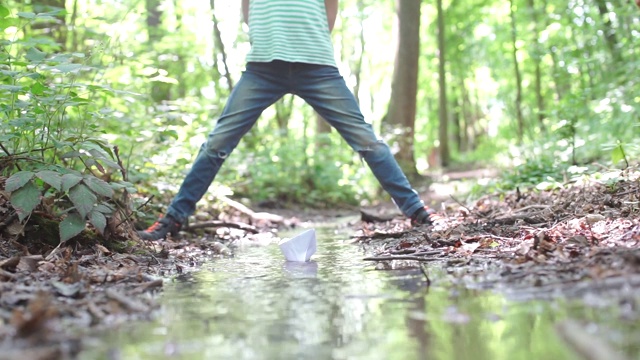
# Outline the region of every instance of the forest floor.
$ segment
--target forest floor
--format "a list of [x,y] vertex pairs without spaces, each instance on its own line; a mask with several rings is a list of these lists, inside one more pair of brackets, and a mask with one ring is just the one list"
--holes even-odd
[[[640,321],[640,171],[636,168],[615,172],[616,181],[590,181],[575,182],[553,191],[521,190],[499,195],[487,195],[468,205],[455,198],[456,191],[466,178],[476,178],[483,173],[449,174],[447,183],[437,182],[421,195],[434,211],[432,226],[414,227],[389,204],[360,210],[362,220],[353,223],[352,241],[366,248],[368,256],[364,261],[372,261],[380,270],[424,265],[427,278],[432,264],[445,270],[451,281],[470,287],[511,292],[521,298],[578,297],[591,292],[612,294],[619,291],[633,296],[617,296],[622,316]],[[197,214],[196,221],[178,238],[153,243],[133,241],[117,249],[97,243],[70,242],[56,251],[40,239],[29,238],[27,229],[9,222],[11,210],[6,193],[0,192],[0,359],[44,359],[73,358],[81,348],[88,332],[114,328],[126,322],[150,320],[157,316],[164,281],[179,274],[197,270],[203,263],[215,258],[233,255],[233,250],[239,243],[272,244],[278,240],[278,229],[296,227],[305,222],[330,222],[353,211],[275,211],[255,212],[229,200],[223,210]]]

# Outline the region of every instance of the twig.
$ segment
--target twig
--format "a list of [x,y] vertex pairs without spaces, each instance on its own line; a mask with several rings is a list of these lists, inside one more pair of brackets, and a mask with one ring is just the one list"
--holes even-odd
[[364,258],[363,261],[380,261],[401,260],[405,260],[428,261],[436,261],[444,259],[442,258],[428,258],[410,255],[401,255],[397,256],[388,256],[370,257]]
[[[530,209],[541,209],[543,210],[548,208],[552,206],[550,205],[546,205],[535,204],[527,206],[517,209],[514,210],[514,213],[518,213],[523,212]],[[536,214],[542,211],[537,211],[535,214]]]
[[123,178],[124,181],[128,181],[127,178],[127,172],[123,165],[122,161],[119,155],[119,150],[118,146],[114,146],[114,154],[116,157],[117,162],[120,167],[120,170],[122,174]]
[[[6,153],[8,157],[12,157],[12,155],[5,147],[1,142],[0,145],[0,146],[5,153]],[[22,171],[20,167],[16,162],[15,164],[16,168],[20,171]]]
[[242,230],[253,233],[259,233],[258,229],[253,226],[242,223],[236,223],[220,221],[211,221],[193,224],[192,224],[185,228],[186,231],[191,230],[203,228],[216,227],[227,227],[234,228]]
[[114,300],[122,305],[126,308],[132,311],[141,312],[147,312],[148,310],[147,306],[139,302],[129,298],[122,294],[112,289],[105,289],[105,293],[108,298]]
[[7,271],[0,269],[0,277],[4,277],[8,278],[12,280],[16,279],[16,275]]
[[152,199],[153,199],[155,195],[152,194],[149,198],[149,199],[142,204],[136,208],[136,211],[138,211],[144,207],[149,203],[150,203]]
[[472,210],[468,208],[468,207],[463,204],[452,195],[449,195],[452,200],[453,200],[465,209],[471,214],[472,212]]
[[249,216],[253,220],[264,220],[269,221],[273,223],[280,223],[284,222],[284,218],[281,216],[269,213],[263,212],[256,212],[244,205],[225,196],[219,195],[217,198],[228,205],[241,212]]
[[425,267],[427,267],[422,263],[420,263],[420,269],[424,276],[425,276],[427,284],[427,288],[428,287],[431,285],[431,281],[429,277],[428,273]]

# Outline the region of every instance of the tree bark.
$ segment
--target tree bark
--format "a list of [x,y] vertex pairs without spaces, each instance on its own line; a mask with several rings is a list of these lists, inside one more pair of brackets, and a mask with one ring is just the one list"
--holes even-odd
[[[535,69],[534,74],[535,78],[534,82],[537,108],[537,113],[538,125],[541,133],[546,133],[546,128],[544,123],[545,115],[545,107],[544,98],[542,92],[542,79],[540,45],[538,41],[539,36],[538,23],[538,10],[535,5],[535,0],[528,0],[527,4],[532,15],[534,37],[533,42],[533,53],[531,56],[534,62]],[[543,7],[544,15],[546,15],[546,11]]]
[[326,148],[330,146],[331,143],[328,137],[332,129],[330,125],[315,111],[315,120],[316,118],[315,127],[315,148],[317,153],[320,153],[322,151],[326,151]]
[[420,48],[420,16],[421,0],[397,0],[399,36],[392,81],[391,98],[386,117],[388,124],[392,129],[394,135],[391,139],[392,147],[396,146],[399,150],[395,155],[400,166],[409,178],[414,178],[418,176],[414,154],[414,141],[418,71]]
[[282,138],[286,138],[288,135],[288,125],[293,109],[293,103],[294,95],[289,95],[281,98],[275,104],[276,116],[276,120],[278,128],[278,133]]
[[[66,20],[66,14],[64,14],[55,16],[54,20],[36,22],[31,24],[31,30],[43,30],[43,33],[49,37],[53,38],[56,43],[60,45],[59,52],[66,52],[67,48],[67,36],[68,30]],[[32,2],[34,12],[38,13],[43,12],[49,12],[58,9],[66,9],[65,4],[65,0],[40,0],[37,2]]]
[[522,112],[522,81],[517,55],[517,34],[513,0],[510,0],[511,33],[512,39],[512,51],[516,84],[516,90],[515,107],[517,122],[517,129],[518,143],[522,143],[524,131],[524,120]]
[[[215,0],[210,0],[210,7],[212,12],[213,32],[215,43],[215,48],[214,52],[218,53],[224,69],[224,74],[222,74],[226,80],[229,92],[233,89],[234,84],[230,73],[227,60],[227,56],[224,44],[222,40],[221,31],[220,31],[217,18],[215,14]],[[215,59],[215,63],[218,64],[217,57],[218,56],[214,55]]]
[[439,142],[440,164],[443,168],[449,166],[450,162],[450,156],[448,122],[447,95],[446,63],[445,24],[444,13],[442,5],[442,0],[437,0],[437,21],[438,33],[437,37],[438,41],[438,58],[439,62],[438,66],[439,82],[439,107],[438,111],[439,123]]
[[604,24],[604,29],[603,33],[606,44],[610,51],[615,62],[618,63],[623,60],[619,45],[619,42],[616,35],[616,32],[609,16],[609,13],[606,2],[605,0],[595,0],[599,12],[603,20]]
[[354,77],[356,82],[354,86],[353,92],[357,103],[360,104],[359,93],[361,82],[361,75],[362,67],[364,56],[365,40],[364,31],[364,26],[363,24],[365,15],[364,14],[364,4],[363,0],[357,0],[358,13],[360,14],[359,21],[360,19],[360,30],[358,47],[359,49],[359,53],[358,58],[352,70]]

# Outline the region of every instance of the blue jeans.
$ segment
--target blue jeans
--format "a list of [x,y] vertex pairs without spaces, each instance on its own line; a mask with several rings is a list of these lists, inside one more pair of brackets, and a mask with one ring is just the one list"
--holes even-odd
[[253,126],[263,111],[286,94],[293,94],[299,96],[315,109],[329,124],[333,126],[353,149],[358,152],[368,165],[384,190],[388,192],[400,210],[408,216],[423,207],[423,203],[408,181],[386,144],[376,136],[371,125],[366,122],[353,95],[346,85],[337,68],[330,66],[275,61],[267,63],[250,62],[232,92],[214,129],[208,136],[208,140],[201,147],[198,155],[191,169],[185,178],[178,193],[169,207],[167,214],[182,222],[195,211],[195,206],[208,189],[226,158],[230,155],[241,139]]

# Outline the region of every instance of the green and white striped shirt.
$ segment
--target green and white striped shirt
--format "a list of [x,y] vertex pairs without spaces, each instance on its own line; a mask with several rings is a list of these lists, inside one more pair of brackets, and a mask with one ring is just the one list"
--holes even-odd
[[251,49],[247,57],[248,62],[269,62],[274,60],[336,66],[325,7],[324,0],[250,0],[249,9],[249,35],[251,43]]

